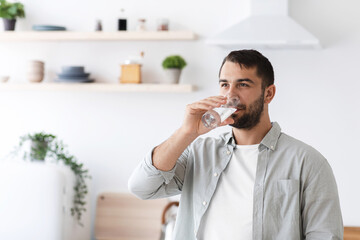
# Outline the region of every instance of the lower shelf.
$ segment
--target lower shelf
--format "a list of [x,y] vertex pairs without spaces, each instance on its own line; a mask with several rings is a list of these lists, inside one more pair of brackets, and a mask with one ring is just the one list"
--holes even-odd
[[195,90],[195,86],[188,84],[140,84],[100,83],[48,83],[42,82],[44,83],[0,83],[0,91],[8,90],[15,91],[19,90],[40,91],[74,91],[97,92],[180,92],[191,92]]

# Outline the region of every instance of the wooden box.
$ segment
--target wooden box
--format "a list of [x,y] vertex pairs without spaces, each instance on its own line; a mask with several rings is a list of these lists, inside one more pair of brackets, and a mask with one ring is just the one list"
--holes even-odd
[[120,83],[141,83],[141,65],[139,64],[123,64],[125,65],[121,65],[121,72]]

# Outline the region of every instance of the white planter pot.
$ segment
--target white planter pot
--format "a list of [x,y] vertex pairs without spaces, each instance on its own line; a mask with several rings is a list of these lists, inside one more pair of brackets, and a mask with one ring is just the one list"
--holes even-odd
[[175,84],[179,83],[179,81],[181,73],[181,69],[173,68],[169,68],[171,69],[164,69],[166,77],[165,81],[163,82]]

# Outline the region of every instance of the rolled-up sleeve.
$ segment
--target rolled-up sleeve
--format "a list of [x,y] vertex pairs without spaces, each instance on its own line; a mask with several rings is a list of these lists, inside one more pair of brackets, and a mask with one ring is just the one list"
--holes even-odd
[[181,191],[185,175],[186,165],[189,155],[189,146],[182,154],[179,158],[174,168],[169,171],[163,171],[159,170],[153,165],[152,160],[152,154],[155,148],[152,149],[145,157],[136,168],[129,179],[128,184],[129,191],[138,197],[142,199],[152,199],[168,197],[176,195],[181,193]]
[[312,169],[309,180],[304,187],[304,194],[302,200],[302,206],[303,228],[305,239],[310,240],[343,240],[343,224],[336,182],[331,168],[326,159],[321,165]]

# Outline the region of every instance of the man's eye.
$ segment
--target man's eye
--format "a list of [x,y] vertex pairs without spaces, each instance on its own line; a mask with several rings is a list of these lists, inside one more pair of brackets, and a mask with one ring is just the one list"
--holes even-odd
[[242,87],[248,87],[248,84],[242,83],[238,84]]
[[227,87],[229,85],[225,83],[220,85],[222,86],[220,87]]

